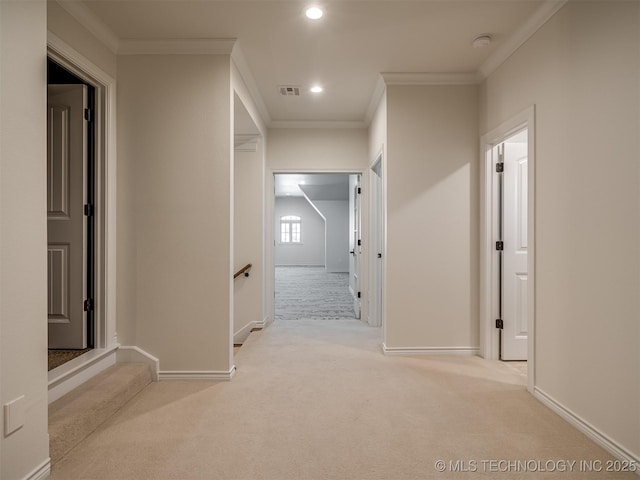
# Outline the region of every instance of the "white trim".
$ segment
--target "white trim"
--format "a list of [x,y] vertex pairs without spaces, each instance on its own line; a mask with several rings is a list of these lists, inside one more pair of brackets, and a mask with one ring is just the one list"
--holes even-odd
[[142,39],[125,39],[121,40],[118,50],[118,55],[153,55],[196,54],[225,55],[231,55],[233,49],[236,42],[236,38],[200,38],[198,39],[176,39],[164,40]]
[[159,381],[176,380],[204,380],[225,381],[229,381],[234,377],[236,368],[235,365],[227,372],[223,371],[159,371],[158,373]]
[[[536,386],[533,392],[534,397],[588,437],[618,459],[629,462],[632,465],[640,466],[640,456],[635,455],[624,447],[577,414],[570,409],[566,407],[551,396]],[[640,475],[640,468],[635,472]]]
[[399,72],[384,72],[380,74],[386,85],[460,85],[476,84],[482,82],[482,77],[479,73],[473,72],[462,73],[420,72],[405,73]]
[[60,366],[48,372],[48,403],[50,404],[61,397],[108,368],[116,364],[116,356],[117,346],[110,349],[95,349]]
[[309,121],[302,120],[298,121],[271,121],[268,128],[277,129],[363,129],[367,128],[367,123],[363,121]]
[[243,344],[246,340],[250,334],[252,329],[259,323],[255,321],[251,321],[246,325],[236,332],[234,334],[234,345]]
[[493,162],[487,155],[487,151],[523,128],[528,128],[528,249],[528,316],[528,390],[533,393],[535,382],[535,225],[535,105],[516,115],[481,137],[480,144],[481,171],[480,192],[480,338],[480,355],[488,359],[499,359],[498,331],[495,327],[496,310],[497,284],[495,265],[497,261],[496,253],[493,247],[494,235],[494,198],[495,194],[492,182],[493,174]]
[[485,61],[479,68],[479,74],[486,78],[492,73],[523,45],[527,41],[552,17],[563,7],[567,0],[546,0],[540,7],[529,19],[508,38],[501,44],[495,50]]
[[153,380],[158,382],[159,363],[159,359],[138,347],[136,346],[120,346],[116,353],[117,363],[146,363],[151,369]]
[[49,372],[49,402],[53,401],[98,373],[115,363],[115,351],[118,347],[116,328],[116,143],[116,103],[115,80],[101,69],[54,34],[47,32],[47,55],[95,87],[96,91],[96,221],[96,327],[96,344],[97,348]]
[[100,41],[113,53],[117,53],[119,45],[119,38],[104,22],[87,7],[83,3],[76,0],[57,0],[57,3],[68,13]]
[[265,103],[259,91],[255,78],[241,49],[238,41],[236,41],[231,53],[231,59],[234,64],[250,95],[260,115],[262,120],[268,128],[272,120]]
[[369,104],[365,113],[365,122],[367,126],[369,126],[377,109],[386,88],[384,79],[382,75],[378,75],[375,87],[370,100]]
[[52,459],[48,458],[43,462],[30,473],[23,478],[23,480],[44,480],[49,478],[51,471],[51,460]]
[[261,329],[265,328],[270,322],[269,320],[269,316],[265,316],[263,320],[260,322],[256,322],[254,326],[254,328]]
[[389,347],[384,343],[382,343],[382,350],[385,355],[408,356],[453,355],[473,356],[478,355],[479,349],[478,347]]

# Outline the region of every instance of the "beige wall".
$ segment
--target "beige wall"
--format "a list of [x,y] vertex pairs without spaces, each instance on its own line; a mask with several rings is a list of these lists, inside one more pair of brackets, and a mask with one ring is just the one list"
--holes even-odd
[[115,79],[117,63],[116,55],[111,51],[83,26],[69,14],[55,1],[49,1],[47,4],[47,29],[68,44],[110,76]]
[[331,170],[342,171],[352,169],[361,169],[367,167],[367,131],[363,129],[302,129],[269,129],[267,167],[271,170],[309,170],[314,171]]
[[0,398],[3,405],[21,396],[25,396],[25,425],[9,436],[4,435],[4,415],[0,415],[0,478],[10,480],[25,478],[48,460],[47,387],[47,344],[46,175],[46,2],[1,1],[0,6],[0,202],[1,207],[0,228],[0,374]]
[[260,141],[256,152],[235,152],[234,163],[234,272],[251,262],[252,266],[249,277],[239,276],[234,282],[234,333],[237,333],[251,323],[263,322],[264,318],[262,299],[263,295],[263,206],[262,202],[264,185],[263,142]]
[[387,86],[387,163],[386,167],[387,239],[386,346],[392,348],[419,347],[425,348],[478,348],[478,304],[477,251],[478,231],[477,190],[478,131],[477,86]]
[[230,57],[223,55],[141,55],[118,57],[118,181],[121,185],[118,194],[118,254],[130,259],[132,264],[118,271],[118,279],[135,278],[135,295],[129,297],[136,305],[124,305],[125,298],[118,298],[118,314],[130,314],[135,324],[134,344],[159,358],[161,371],[228,371],[232,364],[230,345],[233,312],[232,295],[232,247],[233,243],[232,210],[233,182],[232,145],[232,98],[230,80]]
[[638,458],[640,454],[640,310],[638,301],[640,286],[640,216],[639,139],[640,5],[636,2],[571,2],[560,11],[485,82],[482,93],[481,133],[488,131],[531,105],[536,107],[536,224],[535,385],[541,390]]

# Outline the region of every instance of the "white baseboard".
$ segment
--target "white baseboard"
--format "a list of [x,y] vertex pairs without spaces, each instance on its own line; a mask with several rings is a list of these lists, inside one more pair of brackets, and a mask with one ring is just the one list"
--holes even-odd
[[51,469],[51,459],[47,458],[43,463],[26,476],[25,476],[23,480],[43,480],[47,479],[50,475]]
[[150,366],[152,373],[153,380],[158,382],[159,363],[159,359],[136,346],[120,346],[117,351],[117,363],[145,363]]
[[262,328],[264,328],[270,323],[269,316],[265,316],[263,320],[260,322],[256,322],[254,326],[254,328],[264,329]]
[[414,356],[421,355],[425,356],[430,355],[463,355],[474,356],[479,354],[479,347],[389,347],[383,342],[382,347],[383,353],[386,355],[409,356]]
[[250,334],[252,329],[256,327],[259,322],[251,321],[237,332],[234,335],[234,344],[238,345],[243,344]]
[[116,352],[117,346],[110,349],[95,349],[70,361],[59,367],[50,371],[48,375],[48,403],[51,403],[82,384],[88,380],[116,363]]
[[158,377],[160,381],[171,380],[204,380],[227,381],[231,380],[235,374],[235,364],[228,372],[222,371],[158,371]]
[[[568,408],[537,387],[534,387],[533,395],[542,403],[607,451],[615,457],[632,465],[640,466],[640,456],[634,454],[629,451]],[[638,468],[635,473],[640,475],[640,468]]]

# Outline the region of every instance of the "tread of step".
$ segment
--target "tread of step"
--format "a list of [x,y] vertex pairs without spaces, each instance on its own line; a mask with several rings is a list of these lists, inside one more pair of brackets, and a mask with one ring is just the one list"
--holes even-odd
[[114,414],[146,386],[152,382],[151,370],[147,364],[137,363],[121,363],[113,366],[100,373],[75,389],[49,405],[49,419],[50,453],[52,464],[56,463],[67,453]]

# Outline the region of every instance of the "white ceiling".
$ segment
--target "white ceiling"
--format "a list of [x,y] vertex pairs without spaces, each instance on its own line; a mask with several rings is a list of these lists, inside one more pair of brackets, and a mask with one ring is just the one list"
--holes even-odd
[[[381,72],[476,73],[500,46],[509,43],[545,5],[543,0],[323,0],[318,2],[325,10],[324,18],[313,22],[305,18],[304,10],[310,3],[299,0],[88,0],[81,3],[86,17],[91,19],[120,40],[145,39],[237,39],[260,96],[273,125],[304,121],[366,122],[368,108]],[[484,49],[472,49],[471,41],[480,34],[490,34],[493,38],[492,46]],[[280,97],[278,85],[296,85],[301,87],[301,97]],[[312,95],[307,89],[316,82],[326,89],[321,95]]]
[[288,196],[295,197],[301,197],[305,195],[312,200],[349,200],[349,174],[276,174],[274,178],[275,197],[282,197]]

